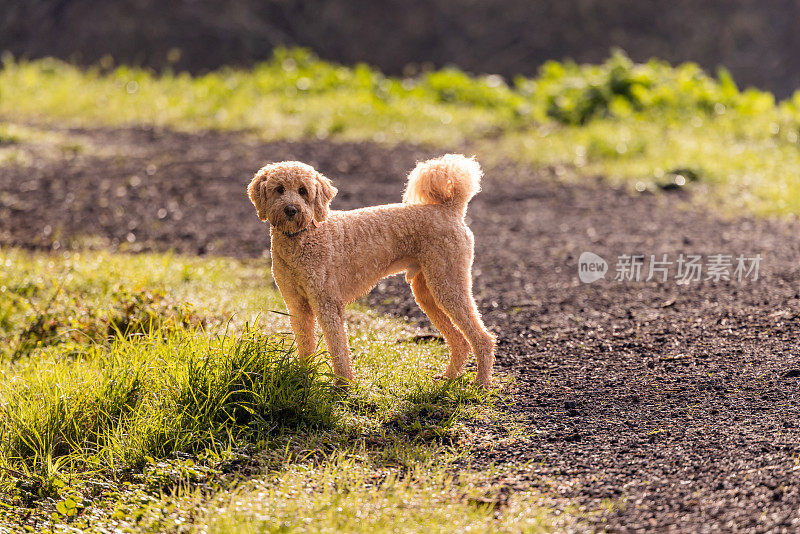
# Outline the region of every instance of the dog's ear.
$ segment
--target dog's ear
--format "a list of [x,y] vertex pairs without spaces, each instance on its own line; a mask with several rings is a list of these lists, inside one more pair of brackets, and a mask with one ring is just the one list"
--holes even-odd
[[316,191],[314,203],[314,217],[316,221],[320,222],[327,218],[329,210],[329,205],[331,201],[338,192],[329,179],[318,173],[317,174],[317,178]]
[[268,172],[266,168],[262,168],[254,176],[247,189],[249,198],[255,207],[259,218],[263,221],[268,221],[267,214],[267,196],[266,187],[268,176],[267,177]]

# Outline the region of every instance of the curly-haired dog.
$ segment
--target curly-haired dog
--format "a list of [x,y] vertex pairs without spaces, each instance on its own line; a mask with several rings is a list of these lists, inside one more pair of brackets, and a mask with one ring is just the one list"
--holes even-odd
[[248,193],[260,219],[270,223],[272,266],[273,276],[285,300],[301,359],[311,356],[315,349],[315,317],[319,322],[332,357],[334,373],[346,381],[354,380],[343,314],[344,306],[367,292],[383,277],[405,271],[418,304],[443,335],[451,350],[451,359],[443,376],[453,379],[461,374],[471,347],[477,358],[478,367],[476,382],[486,386],[490,384],[494,355],[495,339],[482,323],[472,295],[471,269],[474,253],[474,237],[464,220],[468,201],[480,190],[481,169],[476,160],[449,153],[442,157],[419,163],[410,175],[402,203],[344,211],[329,210],[329,204],[337,192],[329,180],[309,165],[293,161],[270,164],[259,170],[249,185]]

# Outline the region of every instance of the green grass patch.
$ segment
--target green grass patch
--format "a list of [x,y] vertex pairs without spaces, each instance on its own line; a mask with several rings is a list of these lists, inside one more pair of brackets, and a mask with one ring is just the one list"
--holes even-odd
[[[91,147],[85,138],[67,133],[17,124],[0,122],[0,166],[7,165],[17,165],[30,166],[43,159],[58,160],[68,159],[97,147]],[[0,203],[5,199],[0,192]],[[0,92],[0,101],[3,96]]]
[[[602,174],[640,190],[687,185],[677,170],[689,169],[698,180],[687,184],[727,207],[767,215],[800,214],[800,180],[797,173],[800,130],[800,94],[777,104],[772,94],[754,89],[740,90],[725,69],[711,77],[691,62],[674,67],[658,60],[636,65],[618,51],[601,65],[547,62],[535,78],[517,77],[509,83],[497,76],[470,76],[454,68],[426,72],[410,78],[391,78],[365,65],[346,67],[322,61],[306,50],[280,50],[272,59],[249,70],[226,68],[200,76],[113,66],[110,60],[85,70],[50,58],[33,62],[6,60],[0,72],[0,117],[9,122],[56,121],[82,125],[154,124],[181,129],[226,129],[250,131],[265,139],[321,138],[423,143],[464,151],[465,143],[486,159],[511,159],[542,165],[565,166],[570,174]],[[0,128],[0,142],[14,148],[19,137],[8,124]]]
[[[459,142],[469,136],[503,127],[513,112],[497,93],[504,90],[509,97],[515,96],[508,89],[489,80],[476,84],[468,77],[456,71],[430,74],[419,84],[386,77],[364,65],[349,68],[323,62],[304,50],[278,50],[273,60],[249,70],[225,69],[197,77],[182,73],[157,75],[148,71],[129,67],[81,69],[53,59],[30,62],[6,62],[0,72],[0,115],[9,120],[57,120],[77,125],[105,124],[118,125],[147,123],[183,129],[212,128],[255,131],[265,138],[299,139],[309,137],[390,141],[401,139],[417,142]],[[464,83],[464,91],[452,93],[452,81]]]
[[495,142],[480,144],[487,160],[497,160],[511,153],[519,161],[538,166],[551,166],[565,179],[580,181],[584,175],[601,175],[613,183],[627,185],[631,190],[655,192],[671,188],[685,188],[696,192],[695,199],[718,208],[728,215],[795,216],[800,215],[800,147],[797,142],[798,129],[793,121],[783,121],[771,113],[752,117],[742,117],[737,114],[714,118],[693,116],[672,120],[635,117],[624,119],[598,119],[582,126],[543,127],[524,133],[512,133]]
[[[211,533],[272,532],[286,530],[309,532],[444,532],[550,532],[557,526],[552,515],[541,509],[529,509],[538,496],[527,491],[508,494],[485,474],[456,475],[442,471],[429,462],[419,462],[410,470],[383,469],[362,452],[353,451],[322,466],[293,465],[286,468],[272,478],[248,485],[235,492],[218,497],[211,511],[202,519]],[[288,490],[293,499],[282,498]]]
[[381,531],[407,521],[410,528],[470,525],[480,531],[511,529],[516,524],[544,530],[552,519],[534,494],[522,492],[512,504],[504,498],[502,506],[515,514],[500,513],[491,499],[498,490],[492,473],[454,467],[469,462],[469,446],[483,427],[496,427],[506,442],[522,437],[522,432],[504,411],[505,394],[472,386],[468,377],[451,382],[432,379],[446,364],[446,350],[440,342],[416,343],[401,340],[414,330],[403,322],[379,317],[358,306],[348,311],[357,382],[350,390],[336,387],[323,350],[308,364],[298,361],[280,295],[274,290],[264,261],[190,258],[168,254],[127,255],[92,252],[48,254],[0,248],[0,333],[3,337],[0,378],[0,526],[46,531],[127,529],[145,532],[182,530],[181,523],[206,531],[334,530]]

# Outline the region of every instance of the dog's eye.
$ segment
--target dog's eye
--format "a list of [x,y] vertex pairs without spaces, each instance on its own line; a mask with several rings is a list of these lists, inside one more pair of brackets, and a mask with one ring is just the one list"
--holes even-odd
[[301,186],[298,191],[300,195],[305,196],[307,195],[307,190],[306,188]]
[[275,190],[277,194],[282,195],[284,194],[284,187],[281,185],[277,187],[276,188]]

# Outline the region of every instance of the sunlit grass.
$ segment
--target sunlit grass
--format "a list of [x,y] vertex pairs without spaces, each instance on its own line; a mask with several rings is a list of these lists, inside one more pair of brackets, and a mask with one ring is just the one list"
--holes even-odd
[[154,479],[182,481],[182,486],[168,498],[154,498],[141,491],[121,491],[111,506],[112,512],[101,516],[93,508],[71,523],[92,532],[113,529],[136,532],[159,532],[191,525],[192,531],[213,533],[294,532],[557,532],[576,526],[581,515],[557,514],[542,505],[543,496],[529,490],[510,487],[500,481],[510,474],[527,471],[527,466],[499,466],[482,471],[441,469],[460,454],[455,451],[439,450],[431,451],[430,447],[387,444],[380,448],[366,448],[357,444],[322,456],[290,442],[283,451],[267,450],[253,456],[258,463],[272,466],[269,473],[243,481],[238,486],[208,495],[202,489],[210,474],[191,462],[170,461],[150,464],[145,469]]
[[[336,521],[321,513],[333,490],[342,506],[352,506],[361,494],[378,515],[363,523],[363,531],[408,520],[410,524],[468,524],[487,531],[502,526],[492,510],[471,504],[463,495],[481,489],[450,478],[452,460],[467,459],[474,426],[500,421],[514,433],[514,421],[502,412],[503,395],[471,385],[468,377],[452,382],[432,378],[443,369],[447,355],[442,343],[402,341],[415,329],[356,306],[348,312],[357,383],[346,391],[335,386],[325,352],[306,365],[297,359],[283,304],[268,274],[266,260],[242,261],[224,258],[193,258],[169,254],[126,255],[92,251],[51,254],[0,248],[0,334],[4,340],[0,364],[0,495],[7,505],[0,510],[0,528],[27,525],[39,532],[50,522],[88,530],[126,525],[142,532],[176,529],[184,512],[217,530],[258,531],[264,516],[258,496],[265,487],[276,495],[293,495],[301,477],[320,493],[269,505],[287,522],[293,513],[315,514],[320,528],[356,528],[361,520],[356,507]],[[547,513],[537,506],[537,495],[525,495],[525,522],[546,526]],[[205,513],[213,500],[215,508],[249,502],[232,514]],[[436,490],[435,507],[424,507],[421,498]],[[379,483],[365,474],[371,469],[389,477]],[[394,509],[400,501],[420,503],[405,509]],[[251,481],[237,490],[237,480]]]
[[602,175],[613,183],[625,183],[632,189],[655,191],[672,182],[677,175],[688,170],[696,175],[696,183],[686,179],[687,187],[703,193],[697,196],[700,202],[710,202],[732,215],[756,214],[770,216],[800,213],[800,147],[797,143],[797,128],[770,116],[749,118],[745,121],[737,116],[700,119],[689,115],[683,120],[657,122],[641,118],[617,119],[599,119],[583,126],[563,126],[543,127],[523,133],[507,135],[489,146],[482,144],[486,157],[492,159],[513,153],[516,159],[538,166],[562,166],[567,171],[564,176]]
[[410,470],[400,471],[375,465],[367,455],[357,452],[346,455],[340,455],[324,465],[316,466],[304,464],[290,466],[273,477],[249,484],[240,490],[217,498],[201,521],[213,534],[281,531],[304,532],[418,532],[551,532],[556,525],[553,515],[535,504],[539,496],[529,491],[514,492],[507,501],[497,497],[500,489],[475,474],[453,475],[431,467],[423,461]]
[[[77,136],[55,131],[45,128],[36,128],[19,124],[0,122],[0,166],[15,165],[29,166],[43,159],[57,159],[62,160],[87,151],[88,147],[85,139]],[[3,98],[0,94],[0,102]]]
[[281,53],[272,62],[263,64],[250,71],[227,69],[194,78],[185,73],[156,75],[144,70],[124,67],[105,72],[98,68],[86,71],[55,60],[33,62],[7,63],[0,72],[0,116],[12,121],[53,120],[75,125],[108,124],[152,124],[180,129],[215,128],[252,131],[267,139],[325,138],[332,136],[342,139],[372,139],[378,141],[406,140],[419,143],[458,143],[471,136],[502,127],[507,120],[507,113],[484,107],[473,107],[457,101],[451,103],[434,99],[424,91],[405,90],[400,81],[385,77],[365,66],[352,69],[324,63],[302,52]]
[[165,254],[129,255],[104,252],[66,252],[52,255],[32,254],[16,249],[2,249],[0,256],[0,357],[18,351],[26,336],[41,348],[64,343],[83,343],[109,331],[110,327],[126,318],[146,320],[164,314],[218,329],[232,318],[235,323],[253,322],[258,318],[266,327],[287,329],[286,316],[269,312],[283,309],[279,293],[271,288],[265,261],[240,261],[224,258],[202,259]]

